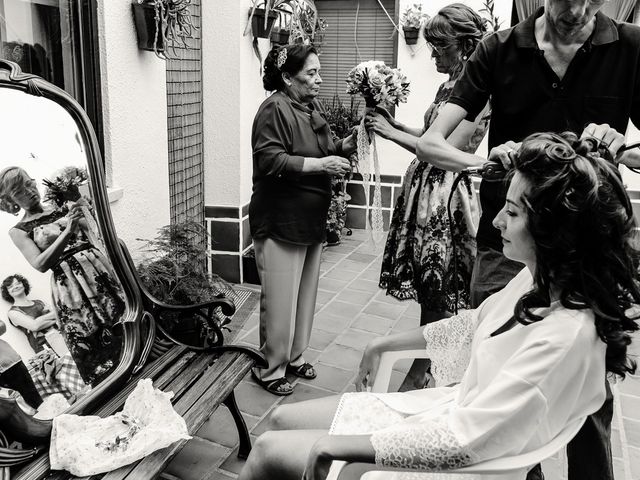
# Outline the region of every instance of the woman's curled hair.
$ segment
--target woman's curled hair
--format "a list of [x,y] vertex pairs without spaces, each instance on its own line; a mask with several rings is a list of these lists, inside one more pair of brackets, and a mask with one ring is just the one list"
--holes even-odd
[[15,166],[11,166],[0,171],[0,210],[16,215],[19,212],[20,208],[13,199],[14,194],[24,188],[26,178],[28,178],[26,173],[22,168]]
[[551,289],[559,293],[561,304],[568,309],[590,309],[594,312],[597,334],[607,346],[606,361],[607,370],[622,377],[635,371],[636,363],[627,357],[627,347],[631,341],[630,332],[638,330],[637,315],[629,315],[625,311],[640,303],[640,291],[638,283],[639,252],[632,207],[617,167],[597,151],[599,142],[589,138],[579,139],[574,133],[566,132],[561,134],[547,133],[533,134],[525,139],[513,160],[514,168],[528,183],[529,188],[520,200],[527,211],[528,228],[534,240],[536,258],[535,287],[519,300],[515,308],[515,319],[525,324],[541,320],[531,309],[549,305]]
[[30,284],[26,278],[19,274],[14,274],[5,278],[2,282],[0,290],[3,299],[10,303],[14,304],[14,299],[8,291],[9,286],[13,283],[14,280],[17,280],[22,283],[25,291],[25,295],[28,295],[31,289]]
[[[312,45],[297,44],[292,45],[275,46],[271,49],[264,62],[263,71],[263,86],[266,91],[281,91],[285,89],[285,84],[281,74],[285,72],[291,75],[295,75],[301,71],[309,55],[313,53],[317,55],[317,51]],[[286,59],[282,65],[278,68],[278,58],[282,53],[284,48],[286,51]]]

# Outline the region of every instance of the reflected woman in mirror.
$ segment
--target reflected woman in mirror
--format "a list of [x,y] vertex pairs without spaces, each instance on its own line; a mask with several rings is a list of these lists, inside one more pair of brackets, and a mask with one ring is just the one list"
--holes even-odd
[[[27,404],[36,409],[43,403],[43,399],[38,392],[31,376],[27,368],[16,351],[5,341],[0,338],[0,387],[9,388],[20,393]],[[0,320],[0,336],[6,332],[6,324]]]
[[108,260],[100,250],[90,242],[86,233],[87,226],[82,209],[88,205],[84,198],[60,208],[42,203],[36,181],[22,168],[14,166],[0,170],[0,210],[16,215],[23,210],[23,217],[9,232],[11,239],[30,264],[41,273],[51,269],[52,301],[65,341],[85,383],[94,385],[108,375],[118,362],[121,348],[121,339],[114,334],[113,328],[123,315],[125,307],[124,295]]
[[0,290],[3,299],[12,304],[7,314],[10,323],[24,333],[32,349],[37,353],[41,351],[47,343],[46,335],[56,331],[55,327],[57,322],[55,315],[41,300],[31,300],[27,297],[31,288],[27,279],[19,274],[14,274],[4,279],[1,285]]

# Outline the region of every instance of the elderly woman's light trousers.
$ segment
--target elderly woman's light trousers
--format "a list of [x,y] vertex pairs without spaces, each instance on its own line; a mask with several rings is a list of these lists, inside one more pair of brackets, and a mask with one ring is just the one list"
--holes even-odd
[[322,247],[321,243],[310,245],[294,245],[268,238],[266,239],[254,239],[254,246],[257,267],[261,282],[260,317],[260,349],[268,361],[268,368],[255,371],[264,382],[285,376],[286,365],[298,366],[304,363],[303,353],[308,348],[313,321],[317,293]]

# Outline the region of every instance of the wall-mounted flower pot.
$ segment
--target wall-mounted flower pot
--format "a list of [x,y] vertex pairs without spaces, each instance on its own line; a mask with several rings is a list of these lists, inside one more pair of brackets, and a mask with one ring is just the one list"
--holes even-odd
[[414,27],[403,27],[404,34],[405,40],[407,45],[413,45],[417,44],[419,36],[419,29]]
[[290,31],[285,29],[278,29],[274,28],[271,32],[270,38],[272,43],[278,45],[287,45],[289,41]]
[[324,43],[324,38],[325,34],[323,33],[316,33],[312,41],[312,45],[316,50],[319,56],[322,52],[322,48]]
[[[155,9],[153,5],[145,4],[133,3],[132,6],[138,41],[138,47],[144,50],[164,52],[164,48],[162,32],[162,22],[159,18],[156,22],[155,13]],[[154,43],[156,40],[156,31],[158,32],[157,39],[157,43],[154,50]]]
[[266,13],[265,9],[256,8],[251,19],[252,29],[254,37],[261,38],[269,38],[271,30],[276,19],[277,19],[278,15],[276,12],[270,11],[267,19],[266,28],[265,27],[265,19]]

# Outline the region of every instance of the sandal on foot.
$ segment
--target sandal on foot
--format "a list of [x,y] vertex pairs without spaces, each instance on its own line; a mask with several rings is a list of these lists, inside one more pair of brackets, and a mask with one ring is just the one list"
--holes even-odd
[[309,363],[306,362],[298,366],[287,365],[286,370],[287,372],[299,377],[307,379],[314,379],[318,376],[313,366]]
[[289,395],[293,393],[294,389],[293,385],[284,377],[278,378],[273,380],[263,381],[252,371],[252,376],[257,383],[263,388],[267,391],[273,394],[281,396],[285,396]]

